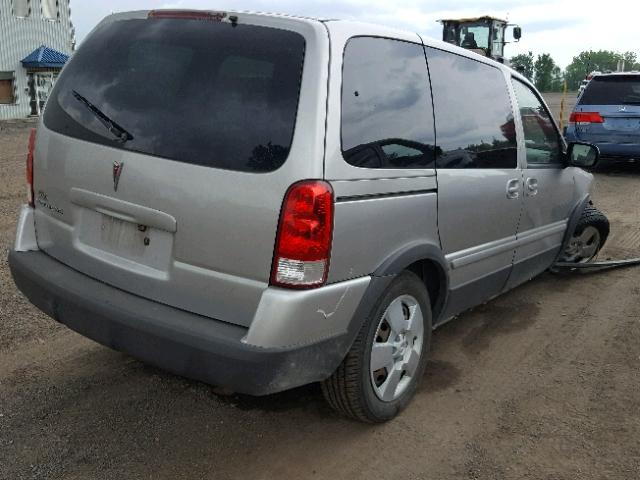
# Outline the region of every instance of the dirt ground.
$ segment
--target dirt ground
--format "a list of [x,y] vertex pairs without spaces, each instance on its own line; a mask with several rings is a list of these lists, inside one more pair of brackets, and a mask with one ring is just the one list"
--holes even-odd
[[564,97],[564,110],[562,116],[562,127],[566,126],[569,118],[577,99],[577,92],[567,92],[566,94],[553,92],[554,93],[544,93],[543,96],[551,111],[559,125],[561,120],[561,104]]
[[[335,479],[640,479],[640,269],[617,270],[604,273],[558,276],[547,274],[447,324],[435,333],[433,353],[422,387],[408,409],[396,420],[381,426],[365,426],[336,416],[324,403],[317,385],[263,398],[215,395],[213,388],[162,372],[89,341],[46,318],[27,302],[14,287],[5,259],[13,240],[17,213],[24,196],[24,152],[29,131],[23,127],[0,130],[0,479]],[[608,168],[596,176],[594,200],[611,217],[613,232],[603,257],[640,254],[640,166]]]

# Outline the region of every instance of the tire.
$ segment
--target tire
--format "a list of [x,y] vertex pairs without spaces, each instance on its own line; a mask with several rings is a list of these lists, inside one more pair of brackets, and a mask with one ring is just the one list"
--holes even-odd
[[[610,225],[606,216],[591,204],[585,207],[577,224],[574,232],[559,260],[560,262],[579,263],[587,263],[594,260],[604,245],[609,235],[610,229]],[[595,236],[594,228],[597,233]]]
[[[411,400],[424,374],[431,341],[432,319],[428,292],[422,280],[412,272],[405,271],[394,279],[373,307],[345,358],[334,374],[322,383],[323,394],[330,406],[342,415],[368,423],[382,423],[395,417]],[[383,367],[373,372],[371,368],[372,362],[384,363],[390,350],[394,352],[391,367]],[[395,335],[398,325],[404,325],[407,329],[404,334]],[[378,353],[385,352],[384,356],[372,354],[374,347]],[[418,322],[418,312],[422,317],[422,322]],[[413,308],[414,303],[419,310]]]

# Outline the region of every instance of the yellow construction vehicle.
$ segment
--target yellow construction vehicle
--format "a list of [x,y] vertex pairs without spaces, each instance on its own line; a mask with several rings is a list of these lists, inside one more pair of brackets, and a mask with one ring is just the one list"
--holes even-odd
[[454,19],[438,20],[443,26],[443,39],[444,41],[473,51],[481,55],[489,57],[501,63],[505,63],[504,50],[504,46],[512,41],[506,41],[507,27],[513,27],[512,35],[514,43],[520,40],[522,32],[520,27],[499,18],[488,16],[474,18]]

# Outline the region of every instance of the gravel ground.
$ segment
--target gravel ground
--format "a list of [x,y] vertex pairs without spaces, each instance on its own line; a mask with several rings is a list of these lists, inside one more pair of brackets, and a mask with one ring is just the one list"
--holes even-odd
[[[169,479],[192,478],[229,479],[315,478],[348,479],[635,479],[640,477],[640,269],[617,270],[604,273],[557,276],[547,274],[447,324],[435,333],[433,355],[422,386],[409,408],[395,421],[379,426],[365,426],[337,417],[325,406],[317,385],[263,398],[216,395],[213,388],[159,371],[83,338],[43,316],[16,291],[8,272],[6,256],[13,240],[16,215],[24,196],[23,163],[29,129],[3,126],[0,137],[0,479]],[[612,220],[613,234],[602,257],[639,254],[640,166],[607,168],[597,176],[593,197]]]

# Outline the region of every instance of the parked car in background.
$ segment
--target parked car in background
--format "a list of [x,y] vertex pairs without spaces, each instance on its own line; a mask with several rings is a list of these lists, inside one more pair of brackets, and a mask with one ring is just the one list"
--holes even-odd
[[571,114],[569,124],[566,131],[566,139],[570,142],[576,141],[593,143],[598,146],[602,160],[611,159],[615,160],[640,159],[640,73],[632,72],[621,73],[601,74],[596,76],[589,82]]
[[577,96],[578,97],[580,97],[590,80],[584,79],[586,80],[582,80],[578,89]]
[[547,270],[559,258],[584,263],[594,258],[606,239],[609,225],[588,198],[592,175],[579,168],[597,162],[597,148],[587,144],[565,144],[540,94],[524,77],[497,62],[443,42],[423,39],[418,34],[352,22],[326,21],[267,14],[159,10],[111,15],[85,40],[56,83],[36,135],[31,136],[28,159],[29,203],[22,208],[15,247],[8,258],[18,288],[44,312],[85,336],[167,370],[242,393],[264,395],[319,381],[329,403],[341,413],[368,422],[388,421],[407,405],[424,375],[433,328]]
[[593,71],[589,74],[588,74],[584,80],[582,80],[579,87],[577,96],[579,97],[584,91],[584,90],[588,84],[596,75],[600,75],[602,73],[599,71]]

